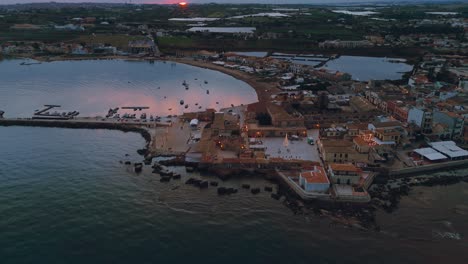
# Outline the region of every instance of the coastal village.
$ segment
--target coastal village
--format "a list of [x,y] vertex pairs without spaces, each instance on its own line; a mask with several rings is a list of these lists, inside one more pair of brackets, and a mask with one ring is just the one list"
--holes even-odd
[[[164,164],[184,164],[188,171],[196,170],[214,172],[222,179],[247,174],[259,174],[279,180],[304,200],[317,200],[341,202],[368,203],[373,199],[372,183],[381,179],[398,178],[419,173],[465,166],[468,158],[468,125],[465,121],[468,115],[468,64],[466,32],[468,28],[467,18],[454,18],[440,14],[438,19],[413,20],[411,26],[447,22],[466,33],[462,39],[459,34],[402,34],[397,38],[391,35],[367,35],[361,40],[347,40],[327,39],[316,43],[322,53],[285,53],[270,51],[262,56],[254,56],[248,53],[213,50],[172,50],[162,53],[159,38],[166,36],[183,36],[189,38],[195,35],[223,39],[226,35],[249,39],[274,39],[279,37],[271,32],[256,33],[256,28],[203,27],[214,20],[173,18],[172,22],[192,22],[185,31],[156,28],[146,24],[121,23],[112,18],[86,17],[71,18],[62,25],[47,26],[56,31],[84,31],[90,27],[105,27],[112,24],[119,30],[129,33],[140,32],[140,37],[115,45],[105,42],[80,40],[55,43],[18,41],[0,42],[0,52],[6,56],[19,56],[36,59],[38,63],[57,60],[98,58],[109,59],[156,60],[186,64],[222,72],[244,81],[254,88],[259,102],[220,109],[211,108],[162,117],[144,116],[119,116],[111,109],[106,117],[83,117],[68,115],[57,120],[35,113],[32,119],[7,118],[7,108],[0,112],[0,125],[23,125],[68,126],[84,126],[109,128],[134,126],[143,128],[149,145],[143,153],[149,163],[154,157],[165,156],[175,157]],[[390,59],[391,63],[410,63],[414,66],[400,80],[372,80],[360,81],[347,72],[333,71],[322,68],[327,62],[340,58],[344,49],[383,47],[404,47],[408,46],[431,47],[434,51],[459,49],[459,54],[424,53],[418,60]],[[11,30],[39,30],[45,26],[29,24],[15,24]],[[165,170],[160,163],[153,165],[158,173]],[[166,180],[174,175],[163,173]],[[137,110],[146,111],[143,106]]]

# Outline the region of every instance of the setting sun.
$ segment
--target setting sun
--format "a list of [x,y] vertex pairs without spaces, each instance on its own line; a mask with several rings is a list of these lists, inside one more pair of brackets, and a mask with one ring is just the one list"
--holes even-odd
[[184,7],[188,5],[188,3],[186,2],[180,2],[179,5],[180,6]]

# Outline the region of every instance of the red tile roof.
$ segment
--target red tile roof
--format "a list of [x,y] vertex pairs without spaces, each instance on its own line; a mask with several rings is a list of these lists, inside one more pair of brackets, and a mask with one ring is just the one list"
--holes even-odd
[[308,183],[329,183],[329,181],[324,169],[323,168],[319,166],[315,166],[315,170],[301,173],[301,175],[305,180]]

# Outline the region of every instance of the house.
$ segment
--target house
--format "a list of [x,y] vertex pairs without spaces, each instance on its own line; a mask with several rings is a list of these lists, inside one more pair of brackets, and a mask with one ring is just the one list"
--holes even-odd
[[323,167],[319,166],[315,166],[314,165],[313,170],[305,172],[300,173],[299,179],[299,183],[300,187],[304,189],[307,192],[312,192],[325,193],[329,190],[330,184],[330,182]]
[[362,173],[362,169],[359,168],[352,164],[341,164],[333,163],[328,166],[328,172],[330,176],[332,183],[339,184],[355,185],[359,183],[361,178]]
[[353,142],[349,140],[335,139],[321,139],[317,141],[320,154],[324,162],[331,163],[340,163],[359,162],[363,162],[367,161],[367,154],[362,154],[357,151],[353,146]]
[[354,149],[360,153],[365,154],[369,153],[371,144],[373,144],[368,141],[367,142],[363,136],[358,136],[353,139],[353,145]]
[[407,122],[411,124],[412,123],[416,124],[417,126],[421,128],[422,133],[431,133],[432,129],[433,115],[432,111],[428,109],[419,107],[413,107],[409,110],[408,115]]
[[159,50],[153,40],[149,39],[146,39],[142,40],[138,40],[130,41],[128,45],[130,53],[135,54],[142,54],[157,55],[159,54]]
[[[290,113],[285,109],[278,105],[270,103],[267,104],[263,103],[254,103],[249,105],[248,104],[245,121],[247,125],[246,129],[249,137],[283,137],[287,134],[288,135],[307,136],[307,131],[304,125],[304,119],[301,115],[294,112]],[[271,119],[271,125],[261,124],[258,119],[259,114],[268,118],[266,119]]]
[[284,108],[278,105],[274,104],[269,104],[267,107],[267,111],[271,118],[273,127],[274,126],[281,127],[304,127],[304,119],[300,114],[296,115],[288,113]]
[[79,25],[69,24],[61,26],[54,26],[54,29],[58,30],[73,31],[83,31],[85,30],[83,26]]
[[392,129],[379,128],[374,131],[375,139],[374,137],[375,142],[379,145],[396,145],[400,143],[401,141],[401,132],[397,131],[398,130]]
[[456,113],[447,111],[441,111],[435,110],[433,116],[434,123],[439,123],[444,125],[447,126],[450,134],[450,138],[455,140],[460,139],[463,137],[464,120],[463,116],[460,115]]
[[239,116],[228,113],[220,112],[216,112],[214,115],[214,119],[212,124],[211,126],[212,132],[212,136],[224,136],[228,137],[235,134],[240,136],[240,129]]

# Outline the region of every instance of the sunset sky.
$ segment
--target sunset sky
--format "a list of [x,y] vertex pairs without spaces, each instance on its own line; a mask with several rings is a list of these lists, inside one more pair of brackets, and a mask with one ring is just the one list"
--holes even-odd
[[[214,2],[219,3],[235,3],[239,4],[244,3],[259,3],[282,4],[305,3],[345,3],[368,2],[396,2],[392,0],[331,0],[192,0],[188,3],[210,3]],[[146,3],[161,4],[176,3],[179,1],[169,0],[56,0],[55,2],[73,3],[80,2],[110,3]],[[51,2],[47,0],[0,0],[0,4],[30,3]],[[426,2],[435,2],[440,0],[426,0]]]

